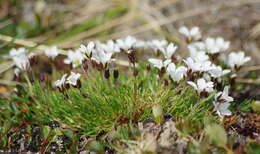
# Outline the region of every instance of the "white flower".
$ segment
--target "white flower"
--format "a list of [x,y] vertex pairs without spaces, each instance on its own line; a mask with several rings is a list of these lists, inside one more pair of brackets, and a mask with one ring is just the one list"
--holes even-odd
[[220,117],[227,116],[233,115],[232,114],[232,113],[228,108],[230,105],[230,103],[228,102],[225,103],[213,102],[214,106],[214,109]]
[[193,50],[200,51],[204,51],[206,47],[205,43],[203,42],[194,42],[188,45],[189,50],[191,47]]
[[203,78],[207,81],[211,81],[211,77],[208,73],[204,73],[203,76]]
[[239,67],[243,65],[245,63],[251,60],[251,57],[245,57],[245,53],[241,51],[237,53],[233,52],[228,55],[228,58],[227,65],[232,68]]
[[99,63],[103,63],[101,64],[105,65],[113,60],[112,58],[111,60],[113,53],[107,53],[103,50],[102,49],[100,50],[95,50],[95,52],[93,52],[93,54],[92,59],[97,62]]
[[188,67],[188,69],[192,71],[193,72],[204,72],[210,70],[212,66],[212,63],[209,61],[205,61],[197,62],[190,57],[189,57],[185,60],[183,60]]
[[172,60],[168,60],[170,59],[164,61],[160,59],[157,59],[151,58],[147,60],[155,66],[153,67],[159,68],[157,69],[162,69],[164,66],[166,68],[169,63],[170,65],[171,61]]
[[208,72],[211,76],[211,77],[215,78],[219,78],[231,72],[231,71],[227,69],[223,70],[222,67],[218,66],[215,66],[211,68]]
[[156,51],[157,51],[160,50],[158,51],[164,50],[164,49],[168,44],[169,43],[165,40],[153,40],[148,42],[147,41],[148,46],[152,49]]
[[116,43],[118,47],[124,50],[128,50],[133,48],[137,40],[137,39],[131,36],[127,36],[126,38],[116,40]]
[[28,54],[30,55],[26,56],[30,59],[35,57],[36,55],[36,54],[32,52]]
[[10,50],[9,54],[12,59],[13,57],[23,55],[27,53],[27,50],[24,48],[20,48],[16,49],[14,48]]
[[24,71],[28,70],[30,67],[30,62],[28,56],[27,56],[23,54],[18,56],[13,57],[13,60],[16,66],[20,69]]
[[210,54],[215,54],[221,52],[222,52],[228,49],[229,47],[230,42],[229,41],[225,41],[223,38],[219,37],[218,38],[214,39],[216,38],[207,38],[205,41],[205,51],[209,53]]
[[206,82],[206,80],[202,78],[201,78],[197,80],[197,83],[191,82],[193,81],[188,81],[187,83],[192,86],[192,87],[198,91],[198,93],[204,92],[204,91],[209,93],[212,92],[213,92],[213,88],[214,86],[213,82],[209,81],[210,82]]
[[64,74],[60,80],[55,81],[55,83],[54,83],[56,87],[61,88],[59,89],[63,89],[66,81],[67,74]]
[[163,54],[166,59],[171,59],[172,56],[176,51],[178,47],[176,46],[172,43],[171,43],[165,48],[167,49],[163,48],[159,49]]
[[71,85],[76,86],[79,79],[81,75],[82,74],[71,72],[70,76],[67,78],[66,83],[67,83]]
[[215,101],[221,103],[231,102],[235,100],[233,98],[229,96],[229,86],[225,86],[223,92],[218,92],[215,96]]
[[87,46],[83,45],[80,45],[80,48],[78,50],[89,57],[90,57],[90,56],[94,49],[95,45],[95,43],[91,41],[91,42],[88,43]]
[[57,46],[53,46],[53,47],[46,48],[44,51],[45,55],[48,57],[52,58],[53,59],[59,54],[59,50],[58,50]]
[[230,42],[229,41],[225,41],[222,37],[217,37],[216,40],[216,44],[220,51],[224,51],[228,49],[230,45]]
[[115,41],[110,40],[109,41],[108,40],[106,44],[101,44],[102,49],[107,53],[119,53],[120,52],[120,48],[117,46],[118,45],[113,42]]
[[178,82],[183,79],[184,75],[185,77],[187,73],[187,68],[183,66],[181,66],[177,68],[176,67],[174,63],[170,63],[167,67],[167,72],[171,77],[173,80],[174,81]]
[[82,64],[83,59],[84,61],[84,56],[82,54],[79,50],[76,50],[75,52],[71,50],[69,50],[67,56],[67,57],[68,58],[64,59],[64,63],[67,64],[72,64],[73,68],[74,68]]
[[186,37],[190,39],[192,39],[196,40],[200,38],[201,37],[201,33],[198,27],[192,27],[190,30],[186,27],[184,26],[179,28],[179,32]]
[[193,46],[188,46],[189,52],[190,52],[190,56],[194,61],[199,62],[204,62],[208,60],[209,58],[209,57],[204,51],[200,51],[198,50]]
[[229,88],[228,86],[225,86],[224,90],[222,91],[224,92],[220,92],[215,95],[215,101],[213,103],[215,107],[214,110],[217,111],[217,114],[222,117],[223,116],[228,116],[232,114],[230,110],[227,108],[230,106],[230,102],[234,101],[234,99],[233,98],[229,96],[228,92]]

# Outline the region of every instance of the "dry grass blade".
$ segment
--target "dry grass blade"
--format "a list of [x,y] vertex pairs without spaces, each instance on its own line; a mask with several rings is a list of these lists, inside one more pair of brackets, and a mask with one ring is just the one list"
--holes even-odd
[[245,67],[239,72],[247,72],[260,70],[260,65],[254,65],[256,66],[251,66]]
[[20,84],[22,83],[14,81],[4,80],[0,80],[0,85],[13,86]]
[[110,29],[114,27],[125,23],[133,19],[134,17],[134,15],[132,14],[127,14],[123,16],[109,21],[102,25],[89,30],[78,34],[78,35],[73,36],[66,40],[60,43],[59,45],[63,47],[70,47],[78,41],[91,36],[103,31]]
[[260,36],[260,23],[256,24],[258,25],[255,25],[251,31],[250,36],[252,38],[258,38],[256,37]]
[[260,79],[255,80],[251,79],[245,79],[240,78],[236,79],[236,82],[240,83],[253,84],[260,84]]

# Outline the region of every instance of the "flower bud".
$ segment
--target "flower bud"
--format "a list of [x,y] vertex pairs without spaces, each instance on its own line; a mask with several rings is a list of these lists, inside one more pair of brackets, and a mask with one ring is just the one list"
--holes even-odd
[[76,88],[80,89],[82,85],[80,80],[77,80],[77,83]]
[[130,62],[134,64],[135,63],[137,62],[136,51],[137,50],[132,50],[134,49],[130,50],[129,50],[128,54],[128,58]]
[[118,70],[114,70],[113,75],[114,79],[118,79],[119,75],[119,71]]
[[137,77],[137,76],[139,72],[139,71],[135,69],[133,73],[133,76],[136,77]]
[[46,78],[45,74],[44,73],[40,73],[38,77],[38,78],[40,82],[44,82]]
[[163,86],[168,86],[169,84],[169,82],[166,78],[163,83],[165,85]]
[[86,73],[88,70],[88,64],[87,60],[84,60],[82,64],[83,69]]
[[146,67],[146,68],[148,72],[151,71],[151,65],[149,63]]
[[109,69],[106,69],[104,72],[104,77],[107,79],[109,79],[110,75]]

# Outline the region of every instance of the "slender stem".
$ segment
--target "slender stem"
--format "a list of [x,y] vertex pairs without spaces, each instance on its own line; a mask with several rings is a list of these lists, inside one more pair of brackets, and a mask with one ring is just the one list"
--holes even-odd
[[33,94],[32,89],[32,85],[29,79],[27,71],[24,75],[25,78],[29,87],[29,94],[32,95]]
[[225,146],[223,147],[227,152],[229,154],[234,154],[234,152],[229,148],[227,147],[229,146]]
[[[134,75],[134,85],[133,89],[134,97],[134,103],[135,105],[137,94],[137,87],[136,83],[137,85],[136,80],[137,75]],[[133,63],[133,71],[135,74],[136,68],[135,63]]]

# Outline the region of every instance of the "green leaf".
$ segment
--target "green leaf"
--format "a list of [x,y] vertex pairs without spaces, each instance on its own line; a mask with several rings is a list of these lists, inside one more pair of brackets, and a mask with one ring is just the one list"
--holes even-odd
[[63,134],[72,139],[74,135],[73,131],[72,131],[68,129],[64,129],[62,130]]
[[255,112],[260,113],[260,101],[254,101],[252,104],[252,108]]

